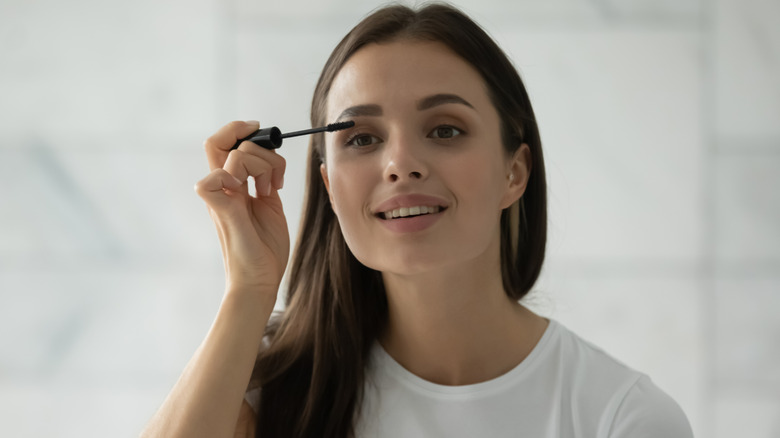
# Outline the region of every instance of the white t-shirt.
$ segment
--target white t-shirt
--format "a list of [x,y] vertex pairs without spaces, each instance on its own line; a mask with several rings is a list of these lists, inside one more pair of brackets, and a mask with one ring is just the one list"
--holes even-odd
[[[485,382],[461,386],[444,386],[427,381],[409,372],[387,354],[378,342],[374,345],[367,372],[362,413],[356,425],[356,436],[362,438],[468,437],[597,438],[689,438],[693,436],[687,418],[677,403],[652,383],[649,377],[631,369],[551,319],[544,335],[526,359],[506,374]],[[256,408],[259,394],[249,392],[246,399]]]

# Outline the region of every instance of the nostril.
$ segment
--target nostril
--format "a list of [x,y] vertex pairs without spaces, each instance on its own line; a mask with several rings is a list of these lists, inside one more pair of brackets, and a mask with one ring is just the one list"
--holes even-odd
[[[413,171],[408,173],[408,177],[406,178],[413,179],[422,179],[423,177],[421,172],[415,171]],[[388,179],[392,182],[396,182],[400,180],[401,178],[399,173],[393,172],[388,175]]]

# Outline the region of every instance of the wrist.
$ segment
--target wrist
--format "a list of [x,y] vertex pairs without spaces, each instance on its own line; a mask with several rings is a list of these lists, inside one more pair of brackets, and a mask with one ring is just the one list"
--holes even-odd
[[225,297],[235,301],[240,301],[249,304],[250,302],[265,305],[274,306],[277,298],[279,286],[269,285],[256,285],[240,284],[227,282],[225,292]]

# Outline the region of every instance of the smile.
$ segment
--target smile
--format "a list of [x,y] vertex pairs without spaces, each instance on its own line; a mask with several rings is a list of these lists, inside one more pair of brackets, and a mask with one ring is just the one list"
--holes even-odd
[[440,206],[414,206],[412,207],[403,207],[388,211],[380,213],[378,217],[385,219],[392,219],[402,217],[418,216],[421,215],[437,213],[442,210]]

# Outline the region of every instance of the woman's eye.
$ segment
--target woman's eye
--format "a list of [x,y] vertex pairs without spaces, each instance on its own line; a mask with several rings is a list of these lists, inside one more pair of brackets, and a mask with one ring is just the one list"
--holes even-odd
[[436,138],[447,139],[452,138],[461,134],[462,134],[462,131],[454,127],[446,125],[444,125],[435,128],[430,134],[431,137]]
[[366,134],[359,134],[352,137],[346,142],[347,145],[356,146],[368,146],[379,142],[378,138],[374,136]]

